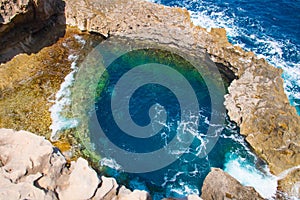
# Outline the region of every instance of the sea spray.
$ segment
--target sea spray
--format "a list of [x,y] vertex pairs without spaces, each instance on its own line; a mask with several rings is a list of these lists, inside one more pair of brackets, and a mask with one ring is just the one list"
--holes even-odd
[[276,67],[283,69],[284,89],[290,101],[291,105],[295,106],[300,116],[300,74],[299,51],[300,47],[299,34],[299,16],[297,11],[300,9],[300,4],[289,2],[283,2],[278,6],[279,2],[271,4],[252,1],[247,4],[240,2],[232,1],[222,2],[224,1],[198,0],[200,1],[184,0],[180,1],[176,0],[147,0],[151,2],[163,4],[169,6],[176,6],[188,9],[193,23],[205,28],[210,32],[210,28],[225,28],[229,40],[232,44],[240,46],[245,50],[254,52],[259,58],[263,58]]
[[[72,71],[65,77],[64,81],[61,85],[59,91],[56,93],[54,103],[50,108],[52,123],[50,127],[52,131],[51,136],[51,140],[54,141],[58,140],[59,136],[58,133],[63,130],[70,129],[76,127],[78,124],[78,120],[76,119],[71,118],[67,118],[64,114],[66,108],[71,105],[71,96],[72,94],[70,89],[72,86],[74,82],[75,78],[75,74],[77,73],[78,69],[77,63],[79,56],[80,55],[72,54],[68,56],[68,60],[72,62],[71,67]],[[82,37],[78,35],[74,35],[74,37],[81,47],[81,49],[84,48],[86,42],[85,41]],[[65,46],[68,44],[64,44]]]
[[265,198],[270,199],[274,198],[277,190],[277,177],[271,174],[269,170],[265,164],[265,166],[261,166],[261,170],[258,169],[254,164],[249,162],[244,158],[234,153],[231,153],[227,154],[227,161],[224,166],[225,166],[224,171],[228,173],[242,184],[245,186],[251,186],[255,188],[257,192],[259,192],[261,196]]

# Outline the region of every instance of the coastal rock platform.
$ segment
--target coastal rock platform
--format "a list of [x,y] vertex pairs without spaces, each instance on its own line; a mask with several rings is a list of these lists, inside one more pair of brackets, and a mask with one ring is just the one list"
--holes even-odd
[[[27,43],[16,43],[17,51],[12,51],[9,41],[13,41],[11,37],[6,37],[11,30],[14,36],[21,25],[28,22],[32,23],[37,17],[40,22],[46,22],[49,18],[51,23],[38,23],[38,30],[57,24],[64,26],[71,26],[79,28],[83,32],[101,34],[105,39],[115,35],[139,39],[147,39],[179,49],[184,49],[190,52],[205,51],[216,64],[229,82],[228,93],[225,97],[225,103],[230,119],[238,124],[241,133],[257,154],[267,162],[272,173],[278,177],[278,190],[286,193],[291,196],[300,197],[300,118],[297,114],[295,108],[291,106],[283,88],[283,81],[281,77],[282,70],[276,68],[267,63],[264,59],[260,59],[251,52],[246,52],[239,47],[229,43],[224,29],[213,29],[209,30],[193,25],[187,10],[178,8],[171,8],[139,0],[72,0],[60,1],[56,0],[50,1],[43,0],[33,1],[20,1],[21,2],[2,1],[0,28],[2,36],[0,43],[5,51],[1,52],[1,62],[8,62],[0,66],[0,69],[4,69],[18,58],[13,58],[13,52],[31,53],[35,51],[25,48]],[[71,164],[71,168],[65,168],[66,163],[59,153],[52,155],[53,150],[50,143],[37,139],[41,145],[42,156],[37,155],[27,156],[19,154],[13,155],[16,151],[8,152],[8,145],[0,149],[6,153],[1,154],[1,168],[3,172],[1,184],[5,183],[8,191],[15,191],[11,197],[22,197],[26,198],[32,195],[37,197],[54,198],[66,197],[78,186],[70,184],[69,180],[77,181],[76,177],[71,175],[85,169],[91,176],[89,181],[95,181],[92,190],[80,195],[90,198],[97,194],[101,180],[96,178],[95,174],[87,167],[86,161],[79,159]],[[23,82],[18,78],[2,76],[0,78],[1,93],[16,83]],[[10,137],[14,131],[1,130],[1,145],[9,144],[18,146]],[[59,176],[57,183],[53,183],[43,175],[49,172],[52,158],[58,172],[48,176]],[[39,134],[49,134],[48,130],[50,113],[45,113],[48,117],[45,125],[41,123],[42,130]],[[19,130],[26,129],[28,124],[24,127],[24,123],[20,122],[17,127],[12,123],[13,128]],[[116,191],[113,180],[108,190],[103,187],[103,191]],[[18,159],[21,163],[7,159],[8,157],[23,156]],[[43,105],[47,111],[50,106],[47,101],[43,101]],[[6,128],[6,120],[0,119],[1,126]],[[124,189],[121,193],[131,195],[132,193]],[[35,192],[27,193],[26,187],[30,188]],[[11,84],[3,85],[3,78]],[[4,95],[0,100],[0,104],[6,100]],[[44,34],[45,30],[41,32],[35,31],[31,33]],[[12,115],[6,115],[8,123]],[[42,90],[40,95],[46,94],[46,90]],[[34,187],[39,183],[38,179],[43,186]],[[142,192],[135,192],[139,195],[146,195]],[[55,89],[52,94],[59,89],[55,84]],[[13,105],[14,101],[8,101],[9,105]],[[58,81],[63,82],[63,75]],[[22,39],[27,41],[31,36]],[[44,157],[47,163],[42,162]],[[27,113],[37,112],[33,110]],[[20,164],[20,168],[14,169]],[[6,11],[10,8],[11,12]],[[17,111],[14,115],[18,115]]]

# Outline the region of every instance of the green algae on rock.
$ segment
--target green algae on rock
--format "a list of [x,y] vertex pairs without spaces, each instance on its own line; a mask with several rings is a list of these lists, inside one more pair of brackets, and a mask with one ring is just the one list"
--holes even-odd
[[[1,96],[0,103],[0,127],[11,128],[18,130],[24,130],[31,131],[49,138],[51,132],[49,128],[52,122],[50,116],[49,109],[53,103],[54,97],[67,74],[71,73],[71,68],[72,60],[67,58],[71,55],[75,55],[79,54],[83,57],[95,45],[99,43],[103,39],[100,37],[81,33],[77,28],[68,28],[64,37],[59,39],[56,43],[49,47],[46,47],[36,54],[27,55],[25,54],[20,54],[5,64],[1,64],[0,71],[1,76],[0,81]],[[62,141],[55,144],[62,145],[62,149],[68,149],[71,147],[68,143],[72,142],[72,138],[62,138]],[[81,44],[75,38],[76,35],[80,35],[88,41],[88,45],[83,49]]]
[[[108,1],[84,0],[66,0],[66,20],[69,25],[76,26],[85,31],[96,32],[106,36],[117,35],[143,39],[150,39],[156,42],[185,49],[198,48],[208,52],[212,60],[233,71],[239,79],[233,82],[229,89],[229,94],[226,98],[226,104],[230,118],[240,125],[242,134],[246,136],[248,141],[259,155],[268,162],[273,173],[279,175],[289,169],[294,169],[279,183],[282,190],[292,195],[299,195],[298,179],[299,171],[294,168],[300,165],[299,156],[299,117],[289,103],[283,90],[281,75],[281,71],[276,69],[262,59],[258,59],[252,52],[244,52],[241,48],[232,46],[227,40],[225,29],[213,29],[209,32],[202,28],[192,25],[187,11],[177,8],[169,8],[159,5],[136,0],[129,1],[123,0]],[[7,126],[19,129],[24,126],[30,130],[49,133],[48,127],[34,125],[42,118],[45,124],[51,123],[47,109],[42,108],[49,103],[42,94],[41,101],[45,102],[41,105],[29,101],[45,91],[38,83],[26,78],[10,80],[13,73],[10,73],[3,83],[1,101],[5,101],[0,119],[8,122]],[[69,69],[62,74],[58,70],[59,78],[57,83],[49,81],[50,85],[55,83],[56,91],[52,90],[47,94],[51,95],[55,93]],[[24,67],[20,71],[30,74],[30,68]],[[37,111],[39,115],[32,117],[32,110]],[[24,96],[31,96],[26,101],[22,102]],[[1,121],[1,126],[6,126],[6,122]],[[12,123],[12,117],[18,124]],[[27,86],[28,81],[34,85]],[[42,69],[38,75],[43,75]],[[5,66],[1,74],[6,71]],[[21,106],[28,107],[22,110]],[[26,61],[31,59],[24,57]],[[15,105],[20,109],[14,109]],[[19,90],[23,91],[18,95]],[[21,83],[26,83],[25,87]],[[296,190],[295,194],[292,190]]]

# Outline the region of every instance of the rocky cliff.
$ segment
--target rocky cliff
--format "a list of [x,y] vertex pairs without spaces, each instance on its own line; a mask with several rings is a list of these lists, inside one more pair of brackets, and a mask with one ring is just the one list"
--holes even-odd
[[[267,161],[271,170],[280,179],[278,189],[292,195],[300,197],[299,185],[300,181],[300,172],[299,168],[300,162],[300,118],[297,114],[295,108],[290,105],[284,92],[281,71],[268,64],[264,59],[259,59],[251,52],[245,52],[240,48],[229,43],[224,29],[215,29],[207,30],[192,24],[189,14],[186,10],[178,8],[170,8],[155,4],[138,0],[67,0],[62,3],[65,16],[58,19],[59,23],[77,27],[83,31],[100,34],[106,37],[114,35],[143,39],[148,39],[180,49],[185,49],[191,52],[206,51],[214,62],[218,64],[227,75],[230,80],[234,79],[228,89],[229,93],[226,97],[225,103],[230,119],[236,122],[241,127],[241,132],[257,154]],[[36,16],[44,16],[35,10],[43,12],[45,8],[50,9],[53,1],[28,1],[27,5],[18,2],[14,4],[9,1],[2,1],[1,5],[1,29],[3,34],[13,29],[16,25],[7,25],[9,21],[18,25],[33,19],[31,12]],[[61,9],[57,11],[46,12],[45,17],[57,12],[61,14]],[[22,16],[19,21],[17,16]],[[43,5],[40,9],[37,5]]]
[[106,36],[113,35],[117,35],[135,38],[150,39],[162,44],[167,44],[182,49],[187,49],[192,52],[201,49],[205,49],[214,62],[221,64],[232,71],[237,78],[231,83],[225,103],[230,119],[234,121],[240,126],[242,135],[246,136],[246,139],[256,152],[260,156],[268,162],[272,173],[284,179],[286,177],[280,176],[287,170],[291,173],[296,173],[293,179],[290,175],[287,180],[281,180],[279,189],[287,192],[291,195],[295,195],[300,198],[299,178],[300,152],[300,118],[297,114],[295,108],[290,105],[283,88],[283,81],[281,77],[282,71],[268,64],[264,59],[260,59],[251,52],[245,52],[239,46],[234,46],[228,42],[225,29],[213,29],[209,32],[202,28],[192,24],[189,14],[186,10],[178,8],[170,8],[155,4],[136,0],[129,1],[125,0],[105,0],[101,1],[91,0],[77,0],[70,3],[66,0],[66,20],[67,24],[78,27],[84,31],[96,32]]
[[[51,44],[57,40],[57,36],[64,36],[65,22],[64,11],[65,3],[61,0],[13,0],[15,1],[7,0],[2,0],[0,3],[0,47],[1,45],[0,54],[0,63],[5,62],[9,60],[20,53],[37,53],[42,48]],[[44,39],[46,35],[47,40]]]

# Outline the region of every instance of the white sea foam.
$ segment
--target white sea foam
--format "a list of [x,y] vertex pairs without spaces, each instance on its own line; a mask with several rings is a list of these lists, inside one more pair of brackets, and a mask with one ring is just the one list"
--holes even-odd
[[[246,19],[235,17],[234,12],[230,12],[225,8],[220,9],[217,5],[208,5],[205,1],[199,0],[197,9],[200,12],[193,11],[189,11],[193,24],[206,28],[209,32],[211,28],[225,28],[232,43],[239,46],[248,51],[252,51],[260,58],[264,58],[273,65],[278,68],[282,68],[284,71],[283,76],[285,84],[284,85],[285,91],[290,100],[292,105],[296,106],[294,99],[300,99],[300,94],[299,90],[300,82],[300,65],[299,61],[292,62],[283,57],[284,53],[298,54],[299,52],[297,46],[283,36],[279,39],[275,39],[266,34],[258,36],[256,32],[248,36],[247,30],[243,27],[239,27],[239,21],[246,20]],[[238,36],[243,36],[249,38],[246,38],[254,44],[250,47],[244,44],[239,41]],[[250,26],[256,26],[259,33],[265,32],[265,28],[258,22],[254,20]],[[189,1],[177,1],[178,5],[190,9],[193,4]],[[156,3],[162,3],[158,0],[147,0]],[[227,16],[229,12],[232,16]],[[240,9],[240,11],[244,11]]]
[[277,190],[277,177],[271,174],[267,168],[264,169],[264,172],[260,171],[254,166],[246,161],[244,158],[238,156],[232,156],[230,160],[225,164],[225,168],[224,171],[228,173],[244,185],[247,186],[251,186],[255,188],[257,192],[259,192],[261,196],[265,198],[270,199],[274,198]]
[[120,170],[122,169],[121,165],[118,164],[114,159],[110,158],[107,158],[105,157],[101,159],[99,163],[100,163],[101,166],[106,166],[116,170]]
[[[77,55],[72,54],[68,56],[68,61],[72,61],[71,66],[72,71],[65,77],[64,81],[61,85],[59,91],[56,93],[54,103],[50,108],[49,110],[51,114],[52,124],[49,126],[52,131],[50,139],[53,141],[57,140],[59,136],[58,135],[59,131],[60,131],[76,127],[78,124],[78,120],[76,119],[68,118],[62,115],[67,106],[71,105],[71,92],[70,88],[71,88],[74,82],[75,78],[75,74],[76,74],[78,69],[77,65],[78,55]],[[83,49],[85,42],[85,40],[80,36],[75,34],[74,38],[81,44]],[[67,45],[66,43],[65,46]]]
[[57,137],[57,133],[61,130],[63,130],[76,127],[78,125],[78,121],[75,119],[69,119],[61,115],[65,107],[71,104],[70,95],[71,97],[71,92],[69,87],[73,85],[74,79],[74,74],[76,73],[76,69],[70,73],[65,77],[64,81],[61,85],[60,89],[56,95],[55,103],[51,106],[49,110],[51,113],[52,124],[51,124],[50,128],[52,131],[51,136],[51,140],[55,141],[55,140],[59,139]]
[[76,34],[75,36],[74,34],[74,38],[80,43],[81,43],[82,47],[83,46],[87,43],[86,42],[83,38],[82,36]]
[[186,184],[187,183],[183,181],[179,181],[179,186],[174,186],[173,184],[169,184],[167,187],[167,192],[166,196],[175,196],[180,197],[187,196],[193,194],[199,195],[199,189],[196,187],[198,186]]

